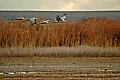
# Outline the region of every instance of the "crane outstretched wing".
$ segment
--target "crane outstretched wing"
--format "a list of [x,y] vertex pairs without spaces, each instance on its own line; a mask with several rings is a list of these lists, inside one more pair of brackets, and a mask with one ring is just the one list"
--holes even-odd
[[66,21],[65,20],[67,16],[65,15],[61,17],[62,21]]
[[58,14],[56,17],[56,19],[58,22],[63,21],[61,22],[65,21],[66,17],[67,17],[66,14],[66,12],[64,15],[60,17]]

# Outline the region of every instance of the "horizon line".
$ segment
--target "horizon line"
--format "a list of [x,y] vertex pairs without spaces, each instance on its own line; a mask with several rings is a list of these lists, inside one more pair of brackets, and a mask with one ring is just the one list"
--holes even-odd
[[116,9],[117,10],[12,10],[10,9],[8,10],[3,9],[1,10],[0,11],[69,11],[67,12],[72,11],[120,11],[120,10]]

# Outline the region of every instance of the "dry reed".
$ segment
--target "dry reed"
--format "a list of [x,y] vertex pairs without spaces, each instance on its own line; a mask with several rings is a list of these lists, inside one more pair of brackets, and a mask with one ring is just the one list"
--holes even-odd
[[2,21],[0,21],[0,46],[1,48],[6,47],[27,47],[52,47],[65,46],[67,47],[84,45],[99,46],[106,47],[115,46],[119,46],[120,44],[120,22],[116,20],[112,19],[103,18],[99,19],[94,18],[90,18],[91,19],[80,20],[79,22],[75,22],[57,23],[44,24],[46,25],[39,24],[31,26],[31,25],[26,23],[20,22],[13,22],[9,23]]
[[[0,21],[0,56],[6,55],[9,56],[23,56],[21,55],[28,56],[37,56],[35,55],[42,56],[52,56],[52,54],[55,56],[75,56],[73,57],[82,56],[99,56],[101,57],[106,56],[110,57],[113,56],[117,57],[120,56],[120,52],[118,49],[120,45],[120,22],[116,20],[112,19],[104,18],[96,19],[98,18],[90,18],[88,19],[81,19],[80,21],[76,22],[55,23],[45,24],[39,24],[31,25],[22,21],[14,21],[10,22]],[[82,45],[90,45],[88,46],[90,47],[86,48],[82,46],[79,52],[79,47]],[[44,50],[43,47],[51,47]],[[58,48],[62,46],[64,48],[60,49],[62,48]],[[93,46],[98,46],[97,48]],[[116,49],[115,47],[117,47],[117,51]],[[111,47],[111,49],[108,48]],[[21,47],[22,49],[22,50],[20,49]]]

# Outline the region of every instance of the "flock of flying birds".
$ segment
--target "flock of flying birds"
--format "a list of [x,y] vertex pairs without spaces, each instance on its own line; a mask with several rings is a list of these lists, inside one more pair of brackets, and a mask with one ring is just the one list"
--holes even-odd
[[[14,20],[25,20],[25,22],[28,21],[32,24],[31,25],[37,24],[37,19],[38,19],[40,18],[35,18],[35,17],[27,19],[24,18],[24,17],[20,17],[16,19],[11,19]],[[66,13],[61,16],[57,15],[56,18],[57,23],[58,22],[62,22],[66,21],[66,17],[67,17]],[[46,19],[48,20],[44,20],[40,23],[43,24],[48,24],[50,21],[50,19]]]

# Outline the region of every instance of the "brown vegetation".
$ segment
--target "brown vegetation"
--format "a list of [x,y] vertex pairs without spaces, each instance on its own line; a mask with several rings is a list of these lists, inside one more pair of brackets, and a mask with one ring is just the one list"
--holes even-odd
[[[119,57],[120,55],[119,47],[120,45],[120,22],[116,20],[112,19],[104,18],[99,19],[95,18],[92,18],[88,19],[81,19],[80,21],[76,22],[55,23],[45,24],[40,24],[30,25],[29,23],[25,23],[22,21],[13,21],[9,22],[9,23],[4,21],[0,21],[0,56],[9,56],[13,57],[34,56],[53,57],[78,57]],[[52,47],[50,48],[45,48],[47,47]],[[118,48],[113,48],[116,47]]]
[[109,48],[98,47],[94,47],[83,45],[82,45],[78,47],[51,47],[35,48],[0,48],[0,58],[7,57],[11,58],[18,57],[49,57],[47,58],[54,57],[60,58],[67,57],[74,57],[72,58],[81,57],[120,57],[120,50],[119,48],[115,48],[107,47]]
[[80,20],[79,22],[75,22],[57,23],[44,24],[46,25],[39,24],[31,26],[30,24],[21,22],[11,22],[9,23],[4,21],[0,21],[0,46],[1,48],[10,47],[37,47],[49,47],[54,46],[52,47],[61,46],[67,46],[67,47],[84,45],[99,46],[106,47],[115,46],[119,46],[120,44],[120,22],[116,20],[112,19],[103,18],[99,19],[94,18],[90,18],[91,19]]
[[92,78],[93,79],[100,79],[98,78],[106,79],[111,78],[109,79],[113,78],[113,80],[115,76],[117,80],[120,76],[120,74],[83,74],[75,73],[71,73],[67,72],[69,73],[56,73],[58,74],[54,73],[52,73],[48,74],[50,73],[44,74],[31,74],[17,75],[4,75],[0,76],[1,79],[10,79],[8,80],[15,79],[33,79],[37,80],[38,78],[41,79],[47,80],[52,79],[52,80],[59,79],[57,80],[66,79],[68,80],[69,78],[70,80],[75,79],[86,79],[84,80]]

